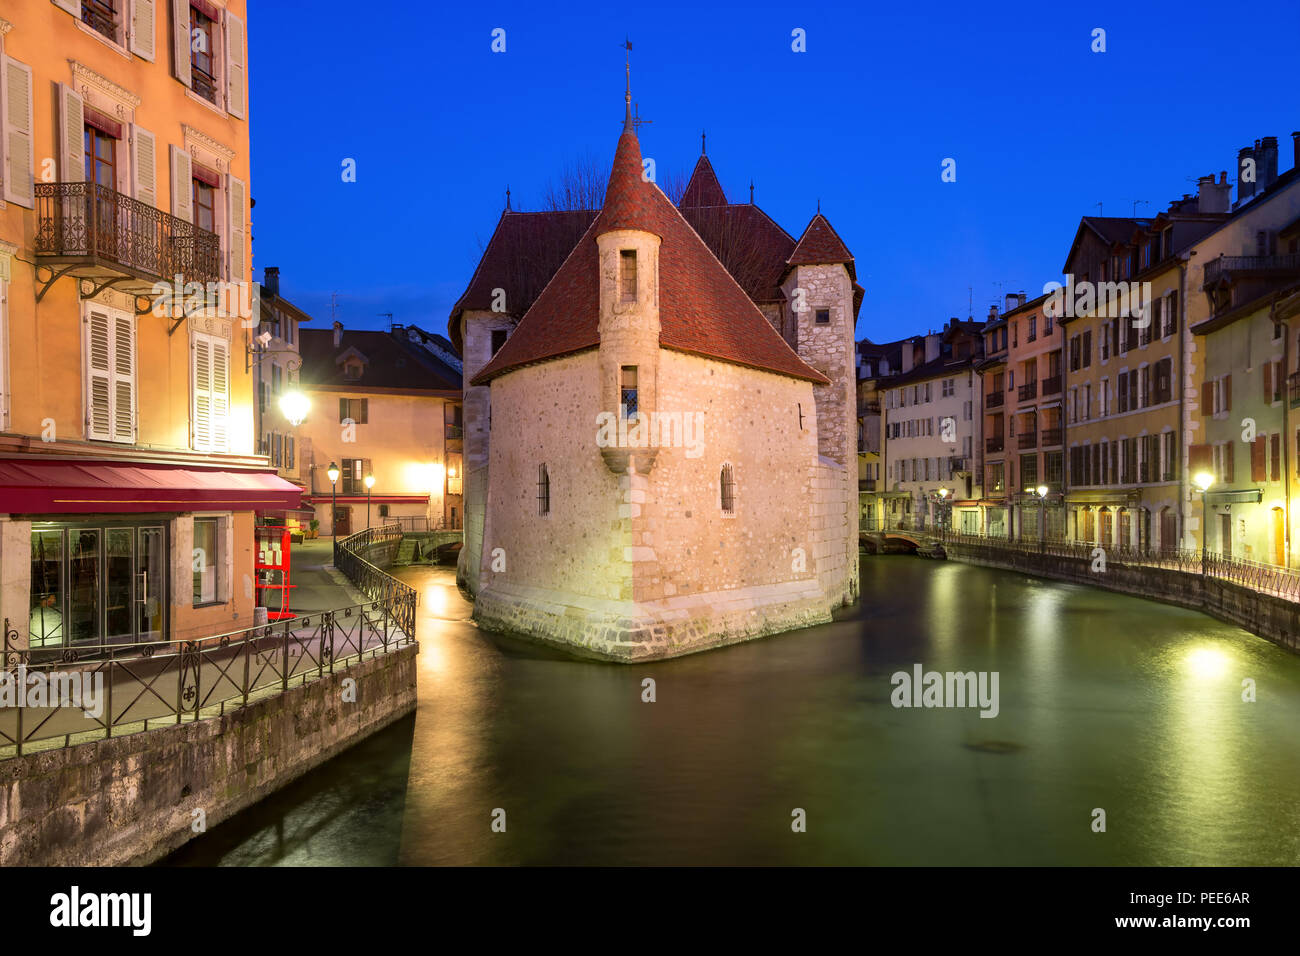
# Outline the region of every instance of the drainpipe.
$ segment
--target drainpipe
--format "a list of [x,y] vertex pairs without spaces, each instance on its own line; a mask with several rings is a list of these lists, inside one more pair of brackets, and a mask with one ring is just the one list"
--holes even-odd
[[1270,309],[1270,317],[1282,327],[1284,335],[1282,370],[1286,383],[1282,390],[1283,412],[1283,431],[1281,439],[1283,457],[1284,489],[1284,567],[1291,568],[1291,527],[1290,508],[1291,492],[1290,441],[1291,431],[1289,422],[1290,394],[1290,385],[1288,369],[1290,368],[1289,351],[1291,331],[1288,319],[1277,316],[1279,300],[1275,297]]

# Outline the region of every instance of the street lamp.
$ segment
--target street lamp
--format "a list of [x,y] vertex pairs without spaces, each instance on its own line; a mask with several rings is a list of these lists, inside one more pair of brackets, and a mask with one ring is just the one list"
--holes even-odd
[[371,491],[375,482],[374,474],[370,473],[365,476],[364,483],[367,490],[367,531],[370,527],[370,513]]
[[339,469],[336,463],[332,461],[327,470],[327,474],[332,486],[332,496],[331,529],[332,540],[337,543],[336,527],[337,507],[337,483],[340,473]]
[[1044,531],[1045,523],[1045,499],[1049,491],[1047,485],[1039,485],[1035,490],[1039,500],[1038,506],[1039,518],[1039,534],[1040,552],[1045,551],[1045,535]]
[[1207,511],[1208,490],[1214,482],[1214,476],[1208,472],[1198,472],[1192,480],[1202,495],[1202,577],[1206,577],[1207,571],[1208,518]]
[[944,505],[950,490],[945,487],[938,490],[940,505],[938,519],[939,517],[939,529],[941,536],[945,530],[944,513]]
[[305,418],[310,407],[310,403],[306,396],[297,391],[291,391],[282,395],[279,401],[280,408],[286,419],[295,427],[299,426]]

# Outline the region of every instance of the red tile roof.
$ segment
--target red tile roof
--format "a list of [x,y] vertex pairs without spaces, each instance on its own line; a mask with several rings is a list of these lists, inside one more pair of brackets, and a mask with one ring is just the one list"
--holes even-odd
[[506,313],[518,317],[525,313],[596,217],[599,210],[527,212],[505,210],[500,219],[468,287],[453,307],[448,324],[448,336],[458,353],[463,354],[459,318],[464,310],[491,310],[495,288],[504,289]]
[[471,382],[477,386],[515,368],[599,346],[599,267],[596,237],[617,229],[634,229],[660,236],[659,269],[660,344],[664,348],[691,353],[823,384],[829,381],[799,358],[760,312],[751,299],[657,186],[643,179],[639,144],[633,131],[626,129],[619,139],[603,209],[496,355]]
[[750,297],[757,302],[780,302],[784,300],[780,287],[789,258],[795,248],[795,240],[755,205],[737,204],[717,206],[682,206],[680,212]]
[[845,264],[851,277],[855,278],[853,262],[854,258],[826,218],[819,211],[809,223],[790,256],[788,262],[790,266],[820,264]]
[[707,156],[701,155],[695,167],[679,204],[681,208],[694,207],[727,206],[727,201],[723,189]]

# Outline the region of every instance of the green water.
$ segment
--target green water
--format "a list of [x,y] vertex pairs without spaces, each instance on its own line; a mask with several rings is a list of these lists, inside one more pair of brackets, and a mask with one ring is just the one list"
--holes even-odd
[[[165,862],[188,865],[601,864],[1300,864],[1300,659],[1241,630],[1180,608],[1006,572],[901,556],[863,557],[862,602],[829,625],[663,663],[627,666],[575,661],[478,631],[448,569],[407,569],[402,576],[420,591],[419,711],[183,848]],[[905,709],[892,707],[890,677],[919,663],[934,671],[997,671],[1001,711],[989,720],[974,709]],[[642,679],[655,679],[657,702],[642,703]],[[795,808],[806,812],[806,833],[791,832]],[[1257,702],[1242,701],[1244,678],[1255,680]],[[497,808],[505,810],[505,833],[490,829]],[[1092,830],[1097,808],[1106,811],[1106,832]]]

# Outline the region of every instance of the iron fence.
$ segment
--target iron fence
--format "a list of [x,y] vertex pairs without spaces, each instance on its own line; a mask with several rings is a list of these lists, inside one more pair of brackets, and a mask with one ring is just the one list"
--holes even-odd
[[[249,700],[287,691],[294,681],[305,684],[343,667],[413,643],[413,628],[403,628],[386,602],[376,601],[201,638],[71,646],[54,655],[17,644],[17,630],[4,621],[4,679],[19,696],[14,706],[0,707],[0,757],[22,754],[26,745],[43,740],[59,747],[97,736],[109,737],[219,715],[248,706]],[[45,688],[40,702],[30,699],[32,687]]]
[[414,589],[399,581],[371,562],[367,557],[377,548],[391,549],[388,560],[395,556],[403,534],[402,526],[394,521],[382,527],[366,529],[334,543],[334,565],[367,597],[381,604],[404,634],[410,639],[414,639],[417,596]]

